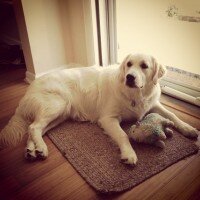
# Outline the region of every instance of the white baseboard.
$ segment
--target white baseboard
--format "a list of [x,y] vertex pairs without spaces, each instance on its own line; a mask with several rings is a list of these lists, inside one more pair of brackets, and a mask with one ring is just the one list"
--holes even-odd
[[160,82],[162,93],[166,94],[178,99],[182,100],[200,107],[200,88],[184,84],[185,83],[181,83],[176,80],[171,79],[167,78],[165,78],[160,81]]
[[84,67],[82,65],[75,63],[70,63],[72,64],[63,65],[57,68],[52,69],[44,72],[34,74],[34,73],[28,71],[27,70],[25,74],[26,76],[24,80],[25,80],[25,82],[29,83],[29,84],[36,79],[46,74],[51,73],[56,71],[65,69],[70,68]]
[[25,82],[30,84],[31,82],[35,80],[35,74],[31,72],[27,71],[26,70],[25,77],[24,82],[25,80]]
[[187,102],[195,105],[200,107],[200,98],[198,97],[194,97],[185,93],[178,91],[172,88],[167,86],[163,86],[162,88],[162,92],[165,94],[169,95],[173,97]]
[[[166,79],[161,80],[160,85],[161,83],[162,92],[166,94],[182,100],[193,104],[197,106],[200,106],[200,89],[193,86],[186,85],[178,82],[176,80],[168,79],[164,78]],[[27,71],[26,70],[26,75],[25,82],[29,83],[29,84],[36,79],[46,74],[60,70],[61,70],[69,68],[84,67],[80,65],[75,63],[72,63],[72,64],[60,66],[59,68],[52,69],[41,73],[35,74],[31,72]]]
[[161,81],[166,82],[168,82],[172,83],[176,85],[182,86],[182,87],[190,89],[195,91],[200,92],[200,88],[193,85],[189,85],[185,83],[182,81],[177,80],[169,77],[164,77]]

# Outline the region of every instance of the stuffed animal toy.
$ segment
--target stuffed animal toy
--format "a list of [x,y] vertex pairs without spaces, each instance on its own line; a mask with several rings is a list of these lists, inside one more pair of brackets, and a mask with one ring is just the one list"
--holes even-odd
[[130,138],[139,143],[143,143],[150,144],[157,146],[164,149],[165,145],[164,141],[167,137],[171,137],[173,133],[173,132],[170,128],[174,126],[174,123],[171,121],[163,117],[156,113],[150,113],[152,114],[148,114],[142,121],[136,123],[136,125],[131,126],[130,130],[129,131],[129,138]]

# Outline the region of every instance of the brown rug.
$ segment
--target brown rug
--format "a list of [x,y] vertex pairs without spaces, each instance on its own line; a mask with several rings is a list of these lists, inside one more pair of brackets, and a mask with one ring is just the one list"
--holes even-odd
[[[133,144],[139,160],[136,167],[130,167],[120,162],[120,153],[118,148],[116,145],[107,135],[103,134],[103,130],[98,127],[97,125],[86,122],[66,122],[48,132],[48,135],[57,147],[80,174],[90,185],[98,191],[104,193],[119,192],[127,190],[135,186],[163,170],[169,166],[188,156],[198,152],[198,147],[190,140],[175,132],[173,137],[166,141],[166,146],[164,150],[152,146],[141,144]],[[125,131],[131,126],[127,124],[122,126]]]

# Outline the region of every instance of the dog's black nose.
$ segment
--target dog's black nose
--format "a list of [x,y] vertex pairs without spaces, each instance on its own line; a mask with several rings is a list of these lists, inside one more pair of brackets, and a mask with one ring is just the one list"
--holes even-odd
[[132,74],[128,74],[126,77],[127,81],[129,82],[133,82],[135,80],[135,76],[131,75]]
[[136,77],[130,74],[127,74],[126,79],[126,84],[130,87],[134,87],[135,85],[135,81]]

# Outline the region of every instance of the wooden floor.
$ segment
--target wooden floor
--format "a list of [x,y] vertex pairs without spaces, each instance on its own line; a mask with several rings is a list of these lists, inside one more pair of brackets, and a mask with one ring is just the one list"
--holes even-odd
[[[11,149],[5,149],[0,151],[0,199],[24,200],[37,199],[42,200],[75,199],[79,200],[90,199],[142,199],[162,200],[169,199],[178,199],[182,200],[187,199],[200,199],[200,153],[183,160],[175,164],[129,191],[120,194],[109,196],[99,194],[94,191],[79,175],[51,142],[48,137],[44,137],[49,149],[49,156],[47,160],[30,163],[24,159],[23,154],[25,141],[24,141],[16,147]],[[24,94],[28,86],[23,80],[25,69],[21,68],[0,71],[0,129],[5,125],[14,112],[18,104],[20,99]],[[177,114],[180,118],[199,129],[200,129],[200,109],[196,107],[163,95],[161,99],[162,103],[170,110]],[[199,139],[196,143],[200,144]]]

